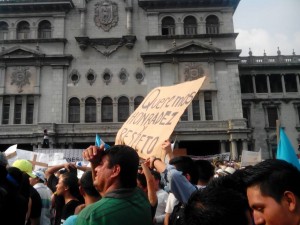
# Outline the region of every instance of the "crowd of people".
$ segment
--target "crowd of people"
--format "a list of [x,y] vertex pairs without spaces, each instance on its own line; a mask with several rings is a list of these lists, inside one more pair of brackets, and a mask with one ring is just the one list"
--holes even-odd
[[[90,162],[90,167],[80,167],[72,163],[67,163],[50,167],[44,170],[33,170],[30,162],[24,159],[18,159],[10,167],[4,154],[0,152],[0,200],[1,224],[24,225],[135,225],[256,225],[262,224],[275,225],[300,225],[300,171],[286,161],[273,159],[266,160],[255,165],[240,169],[233,163],[210,162],[206,160],[194,160],[188,156],[173,157],[170,141],[166,140],[162,145],[162,159],[152,156],[141,161],[135,149],[125,145],[116,145],[104,150],[104,146],[91,146],[83,151],[83,158]],[[85,171],[79,179],[77,173],[78,169]]]

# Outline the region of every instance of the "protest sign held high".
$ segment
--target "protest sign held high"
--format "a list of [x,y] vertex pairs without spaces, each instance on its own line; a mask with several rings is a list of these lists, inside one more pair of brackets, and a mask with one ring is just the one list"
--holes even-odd
[[156,88],[150,92],[139,106],[126,121],[118,132],[116,137],[115,144],[125,144],[130,146],[137,150],[140,157],[142,158],[146,158],[151,155],[155,155],[157,157],[161,157],[161,145],[163,141],[169,138],[184,111],[191,102],[203,84],[205,77],[192,81],[190,81],[172,86]]

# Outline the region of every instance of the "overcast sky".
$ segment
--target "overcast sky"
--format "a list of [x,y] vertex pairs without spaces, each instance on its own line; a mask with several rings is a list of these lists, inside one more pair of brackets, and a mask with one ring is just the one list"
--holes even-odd
[[282,55],[291,55],[294,49],[297,55],[300,55],[300,0],[241,0],[234,14],[234,22],[235,32],[240,33],[236,39],[237,49],[242,49],[241,56],[248,56],[249,48],[251,48],[254,56],[262,56],[265,50],[267,55],[277,55],[277,47],[279,47]]

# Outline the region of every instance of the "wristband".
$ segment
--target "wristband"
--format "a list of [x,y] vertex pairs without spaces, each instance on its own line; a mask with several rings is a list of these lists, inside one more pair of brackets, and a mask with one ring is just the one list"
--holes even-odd
[[161,160],[160,158],[156,158],[152,161],[151,168],[154,168],[154,164],[156,160],[162,161]]

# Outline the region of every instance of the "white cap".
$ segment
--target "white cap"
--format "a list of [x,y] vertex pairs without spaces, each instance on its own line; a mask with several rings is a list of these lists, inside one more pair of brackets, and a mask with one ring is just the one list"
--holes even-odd
[[40,170],[36,170],[36,171],[31,172],[38,178],[44,182],[46,181],[44,172]]

